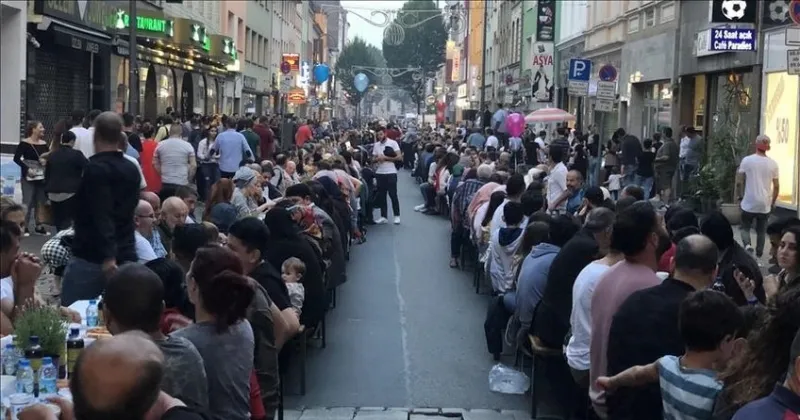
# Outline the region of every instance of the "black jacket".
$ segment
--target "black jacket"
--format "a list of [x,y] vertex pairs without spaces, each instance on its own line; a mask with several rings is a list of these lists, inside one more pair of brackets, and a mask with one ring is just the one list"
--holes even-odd
[[47,160],[47,164],[45,167],[45,191],[48,193],[77,193],[79,189],[84,169],[89,162],[83,154],[83,153],[70,147],[63,147],[63,146],[52,153]]
[[100,264],[108,258],[115,258],[118,264],[138,261],[135,249],[134,226],[133,216],[139,199],[141,177],[138,168],[124,157],[120,151],[97,153],[91,157],[85,168],[82,182],[75,197],[77,204],[74,226],[73,255],[93,263]]
[[550,348],[561,348],[570,329],[570,318],[572,307],[572,292],[574,283],[581,270],[599,257],[599,251],[597,243],[589,232],[582,230],[563,246],[551,264],[543,297],[536,309],[532,329],[533,334],[540,338],[543,344]]

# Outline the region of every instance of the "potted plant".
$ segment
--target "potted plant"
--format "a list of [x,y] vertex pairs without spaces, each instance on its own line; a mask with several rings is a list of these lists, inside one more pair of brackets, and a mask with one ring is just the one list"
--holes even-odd
[[720,192],[716,183],[715,169],[711,163],[704,163],[693,182],[694,192],[694,201],[693,206],[694,210],[704,214],[718,209],[718,201],[720,197]]
[[713,130],[708,139],[708,148],[709,152],[706,166],[710,172],[709,176],[718,194],[719,208],[731,224],[739,224],[741,220],[741,210],[739,204],[739,193],[736,188],[737,171],[742,158],[752,152],[753,144],[753,137],[749,127],[745,127],[739,107],[742,100],[742,96],[747,94],[739,84],[731,83],[725,86],[726,94],[718,107]]
[[66,330],[63,318],[58,308],[44,305],[33,305],[28,307],[15,319],[14,326],[15,341],[18,347],[23,351],[29,344],[31,336],[38,336],[40,345],[44,355],[53,358],[54,365],[58,366],[58,362],[66,341]]

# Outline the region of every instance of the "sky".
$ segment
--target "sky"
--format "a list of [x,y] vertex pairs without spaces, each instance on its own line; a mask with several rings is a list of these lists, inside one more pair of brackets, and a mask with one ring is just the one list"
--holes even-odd
[[[406,1],[404,0],[374,0],[370,1],[358,0],[342,0],[341,5],[350,12],[347,17],[350,27],[348,35],[348,41],[352,40],[355,36],[359,36],[365,39],[367,43],[381,49],[384,29],[389,22],[383,14],[377,13],[372,15],[373,11],[380,10],[400,10]],[[440,1],[440,7],[445,7],[445,1]],[[364,18],[355,15],[357,14],[363,16]],[[373,22],[369,24],[369,19]]]

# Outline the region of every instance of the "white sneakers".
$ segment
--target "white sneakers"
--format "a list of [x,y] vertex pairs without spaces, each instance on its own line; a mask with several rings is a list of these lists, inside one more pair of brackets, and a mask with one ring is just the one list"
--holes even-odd
[[[379,218],[375,220],[375,224],[379,225],[388,223],[388,221],[386,218],[382,217]],[[399,216],[395,216],[394,219],[394,223],[395,225],[399,225],[400,223],[400,218]]]
[[421,212],[425,210],[426,206],[425,204],[421,204],[419,205],[414,207],[414,211],[419,212]]

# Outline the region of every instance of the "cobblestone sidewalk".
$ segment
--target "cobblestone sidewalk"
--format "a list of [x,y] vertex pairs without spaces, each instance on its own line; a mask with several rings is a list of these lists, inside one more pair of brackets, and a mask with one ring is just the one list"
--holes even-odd
[[404,408],[382,407],[333,407],[329,408],[308,408],[300,410],[284,410],[284,420],[455,420],[459,419],[468,420],[530,420],[530,415],[527,411],[511,410],[466,409],[454,408]]

